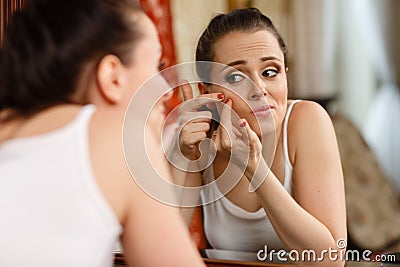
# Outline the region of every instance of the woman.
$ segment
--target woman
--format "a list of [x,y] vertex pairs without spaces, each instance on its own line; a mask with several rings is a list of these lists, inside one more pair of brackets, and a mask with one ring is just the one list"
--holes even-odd
[[[157,72],[161,50],[155,28],[134,0],[112,0],[31,0],[23,11],[15,14],[5,37],[1,52],[0,95],[0,210],[2,216],[0,231],[0,266],[111,266],[113,259],[112,250],[116,242],[121,238],[127,260],[133,266],[204,266],[176,210],[166,206],[151,198],[141,190],[133,180],[125,164],[122,143],[122,127],[125,111],[132,96],[142,83]],[[148,126],[150,131],[157,131],[163,119],[165,97],[152,113]],[[159,133],[155,133],[149,144],[148,150],[151,157],[159,157]],[[158,167],[168,170],[164,164]]]
[[[199,85],[202,94],[197,100],[206,103],[204,99],[209,98],[208,104],[223,101],[226,105],[217,108],[221,125],[216,129],[210,126],[211,114],[205,115],[204,108],[200,109],[203,116],[196,116],[194,110],[189,107],[181,108],[180,148],[185,157],[192,160],[200,157],[199,143],[209,135],[214,139],[218,151],[212,165],[201,173],[188,173],[186,179],[177,182],[191,186],[197,186],[220,179],[231,160],[240,176],[236,185],[226,194],[217,186],[209,186],[201,191],[202,203],[212,203],[203,206],[204,224],[207,239],[213,248],[257,252],[267,244],[269,250],[276,249],[296,250],[301,254],[302,250],[312,249],[318,257],[324,250],[333,249],[339,250],[344,248],[336,242],[346,240],[346,223],[343,178],[335,135],[329,116],[318,104],[308,101],[296,101],[288,99],[287,74],[287,50],[283,40],[269,19],[255,8],[234,10],[214,17],[199,39],[196,52],[196,61],[214,62],[230,67],[201,68],[198,72],[204,83]],[[343,266],[343,260],[330,261],[325,253],[325,260],[313,264],[328,266]],[[185,100],[193,98],[190,88],[186,84],[183,88]],[[248,156],[238,155],[243,147],[249,148]],[[230,108],[238,115],[238,119],[233,119]],[[223,195],[221,199],[213,201]]]

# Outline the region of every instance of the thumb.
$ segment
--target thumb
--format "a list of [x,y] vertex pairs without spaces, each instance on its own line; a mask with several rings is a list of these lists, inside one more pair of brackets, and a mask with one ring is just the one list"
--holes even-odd
[[220,131],[220,136],[223,147],[224,146],[228,148],[231,144],[230,143],[232,139],[233,136],[232,123],[231,119],[232,101],[231,99],[227,99],[226,104],[224,104],[222,110],[220,118],[220,127],[219,125]]
[[183,100],[185,101],[191,99],[193,99],[193,92],[192,88],[188,82],[187,80],[182,80],[182,85],[180,85],[180,88],[183,96]]

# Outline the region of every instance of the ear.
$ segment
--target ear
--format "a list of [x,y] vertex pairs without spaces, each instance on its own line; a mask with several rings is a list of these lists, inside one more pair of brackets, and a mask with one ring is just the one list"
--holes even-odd
[[210,93],[209,90],[209,85],[208,87],[205,83],[201,82],[199,83],[198,84],[198,89],[200,94],[206,94]]
[[98,66],[97,71],[97,80],[99,87],[101,93],[105,100],[111,103],[111,104],[115,104],[119,102],[122,97],[123,93],[122,79],[123,65],[119,58],[114,55],[107,55],[102,58]]

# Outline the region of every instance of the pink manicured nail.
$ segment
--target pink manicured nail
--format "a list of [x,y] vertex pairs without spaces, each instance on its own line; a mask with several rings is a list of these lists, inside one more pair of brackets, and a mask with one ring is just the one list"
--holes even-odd
[[241,122],[240,127],[245,127],[247,123],[245,122],[247,121],[242,121],[242,124]]
[[225,96],[221,93],[220,93],[217,95],[218,99],[223,99],[224,97]]

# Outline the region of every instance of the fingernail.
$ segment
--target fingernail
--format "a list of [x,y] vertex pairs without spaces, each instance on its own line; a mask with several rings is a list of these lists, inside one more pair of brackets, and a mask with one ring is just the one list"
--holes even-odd
[[223,99],[224,97],[225,96],[221,93],[220,93],[217,95],[218,99]]
[[242,124],[241,122],[240,127],[245,127],[247,123],[245,122],[247,121],[242,121]]
[[226,103],[230,102],[229,101],[233,103],[232,99],[228,98],[225,102]]

